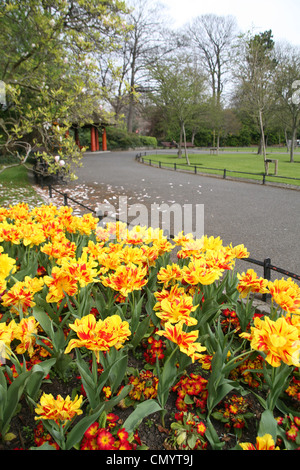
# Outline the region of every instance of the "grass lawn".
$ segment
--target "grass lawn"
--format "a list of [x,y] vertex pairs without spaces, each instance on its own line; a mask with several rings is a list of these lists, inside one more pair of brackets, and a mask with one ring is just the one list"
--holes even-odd
[[14,205],[19,203],[24,202],[28,203],[31,208],[38,204],[41,204],[41,198],[37,194],[30,182],[28,176],[28,172],[26,168],[22,166],[17,166],[15,167],[9,168],[0,173],[0,206],[5,207],[9,207],[9,205]]
[[[236,151],[233,153],[231,148],[231,153],[224,151],[220,151],[219,155],[212,155],[208,152],[204,153],[193,153],[189,154],[190,168],[186,163],[184,154],[180,160],[176,154],[154,154],[143,158],[146,160],[151,160],[152,164],[156,164],[160,161],[162,167],[169,167],[174,168],[174,162],[178,169],[188,169],[193,172],[195,171],[195,166],[197,166],[197,172],[223,175],[226,168],[226,176],[231,177],[254,179],[262,181],[262,177],[265,171],[263,157],[255,152]],[[289,159],[290,157],[288,153],[280,153],[276,150],[268,151],[267,159],[278,159],[278,177],[267,176],[267,181],[272,181],[300,186],[300,156],[299,152],[295,152],[294,163],[290,163]],[[274,164],[270,163],[269,174],[272,175],[274,171]],[[280,178],[279,176],[291,178],[299,178],[299,181]],[[251,175],[248,173],[254,173],[257,175]],[[249,174],[242,174],[244,172]]]

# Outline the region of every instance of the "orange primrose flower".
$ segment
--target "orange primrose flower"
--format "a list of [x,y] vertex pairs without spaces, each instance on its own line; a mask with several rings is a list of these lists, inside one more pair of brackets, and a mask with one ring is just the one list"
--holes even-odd
[[125,428],[124,428],[117,430],[117,435],[121,443],[125,442],[126,440],[127,442],[128,436],[129,436],[127,430],[126,432]]
[[113,444],[114,446],[115,439],[111,433],[105,429],[103,428],[98,432],[97,439],[98,449],[101,450],[109,450],[113,449]]
[[91,424],[85,432],[84,435],[84,437],[90,440],[93,439],[95,439],[97,436],[99,428],[99,424],[100,423],[96,422],[92,424]]

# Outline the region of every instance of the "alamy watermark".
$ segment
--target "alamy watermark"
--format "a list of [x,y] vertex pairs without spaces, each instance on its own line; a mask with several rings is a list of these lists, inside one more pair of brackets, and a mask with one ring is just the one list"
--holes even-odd
[[170,204],[164,203],[159,204],[153,203],[148,206],[138,203],[129,205],[127,196],[120,196],[118,202],[118,206],[110,203],[103,203],[97,206],[96,214],[100,219],[101,226],[105,226],[107,222],[114,222],[118,220],[126,224],[129,230],[136,226],[147,227],[151,227],[154,229],[161,229],[164,235],[169,238],[177,235],[182,232],[186,235],[191,233],[194,238],[201,238],[204,234],[204,204],[182,204],[174,203]]
[[6,89],[5,82],[4,82],[0,80],[0,104],[4,106],[6,106]]
[[1,340],[0,341],[0,366],[4,364],[5,364],[6,360],[5,362],[6,352],[6,347],[5,343]]
[[292,95],[292,103],[296,105],[299,105],[300,103],[300,80],[295,80],[292,84],[292,89],[295,90]]

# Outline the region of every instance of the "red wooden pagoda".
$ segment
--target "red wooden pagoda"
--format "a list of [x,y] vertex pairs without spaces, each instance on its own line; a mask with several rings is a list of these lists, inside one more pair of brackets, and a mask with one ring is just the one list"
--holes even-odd
[[[89,128],[90,130],[90,148],[92,152],[100,151],[99,136],[99,130],[102,134],[102,151],[107,151],[107,140],[106,127],[104,124],[98,125],[100,124],[87,124],[82,127],[85,128]],[[75,135],[75,142],[76,142],[79,147],[80,145],[79,134],[79,130],[78,126],[74,125],[73,127]]]

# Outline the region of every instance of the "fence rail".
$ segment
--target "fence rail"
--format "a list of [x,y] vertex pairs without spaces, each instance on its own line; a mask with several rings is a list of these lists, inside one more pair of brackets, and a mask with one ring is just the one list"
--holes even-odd
[[[263,268],[263,277],[269,281],[271,281],[271,271],[274,271],[282,274],[289,278],[292,278],[298,281],[300,281],[300,275],[294,273],[287,270],[281,268],[272,264],[270,258],[267,258],[262,261],[257,260],[252,258],[243,258],[242,261],[243,261],[260,266]],[[263,301],[267,301],[267,298],[270,296],[267,294],[263,294],[262,299],[263,297]]]
[[[198,170],[207,170],[215,172],[220,172],[224,179],[226,179],[229,173],[234,174],[239,174],[260,177],[263,185],[267,182],[267,178],[275,178],[281,180],[286,180],[290,181],[292,180],[300,182],[300,178],[295,177],[291,177],[276,175],[269,175],[265,173],[248,172],[237,170],[231,170],[227,168],[220,168],[204,167],[201,165],[193,164],[188,167],[186,164],[182,163],[175,162],[172,164],[156,160],[154,161],[149,158],[146,158],[146,152],[144,156],[143,157],[142,153],[136,155],[136,160],[143,163],[147,163],[148,161],[149,166],[155,165],[160,168],[164,168],[169,169],[173,168],[175,171],[181,167],[185,170],[197,174],[204,173]],[[216,175],[218,173],[212,173]]]
[[76,204],[95,214],[96,214],[96,211],[83,204],[70,196],[66,192],[62,192],[58,190],[51,185],[48,186],[49,190],[49,197],[52,198],[53,196],[53,191],[63,196],[64,200],[64,205],[67,206],[68,206],[68,200],[70,200]]

